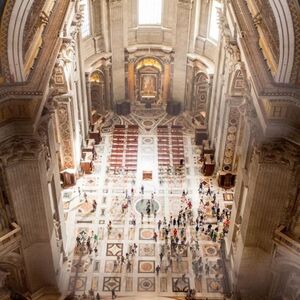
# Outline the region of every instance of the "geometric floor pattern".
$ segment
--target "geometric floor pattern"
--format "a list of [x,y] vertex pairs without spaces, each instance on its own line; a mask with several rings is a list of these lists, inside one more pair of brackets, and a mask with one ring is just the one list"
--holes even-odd
[[[224,299],[224,278],[220,248],[219,235],[214,239],[206,231],[209,225],[222,231],[222,226],[218,223],[212,212],[213,196],[206,193],[209,185],[221,210],[232,207],[231,191],[225,191],[217,186],[216,178],[203,176],[201,172],[200,149],[194,142],[194,133],[180,116],[172,119],[163,113],[155,110],[149,113],[142,111],[136,111],[125,118],[115,116],[110,122],[117,124],[138,124],[140,129],[137,139],[137,172],[126,172],[126,170],[109,170],[109,160],[112,149],[112,127],[102,127],[102,142],[95,146],[97,158],[94,162],[95,169],[93,174],[87,174],[78,179],[75,186],[62,191],[66,221],[66,228],[68,239],[67,249],[68,259],[62,272],[60,283],[65,296],[72,292],[79,296],[93,292],[109,298],[113,289],[118,296],[131,297],[145,294],[149,295],[170,297],[175,296],[184,296],[187,290],[194,289],[199,297],[206,297],[216,299]],[[158,162],[158,140],[156,128],[157,123],[161,125],[183,125],[184,165],[184,173],[175,175],[160,168]],[[177,226],[178,213],[188,212],[187,203],[190,202],[193,221]],[[200,206],[204,216],[203,231],[196,229],[195,222]],[[149,218],[146,212],[143,216],[137,211],[135,203],[143,200],[143,212],[148,206],[152,209]],[[85,205],[85,197],[90,204],[95,200],[97,204],[96,210],[92,211],[92,205]],[[202,193],[197,192],[200,181],[205,182]],[[170,247],[170,239],[178,240],[177,247]],[[129,147],[124,161],[131,162]],[[164,231],[170,229],[169,239],[165,240]],[[76,248],[76,237],[83,244]],[[143,174],[151,172],[151,176],[143,178]],[[196,273],[197,264],[201,265],[200,272]],[[183,189],[188,195],[182,197]],[[181,246],[188,241],[190,246]],[[170,146],[173,139],[169,136]],[[87,240],[91,250],[87,249]],[[130,142],[130,135],[126,138]],[[127,203],[129,207],[123,207]],[[161,224],[159,229],[159,219]]]

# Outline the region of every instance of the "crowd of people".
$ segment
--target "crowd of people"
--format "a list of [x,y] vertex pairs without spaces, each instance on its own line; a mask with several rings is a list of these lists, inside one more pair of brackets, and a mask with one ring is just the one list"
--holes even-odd
[[[217,278],[220,274],[220,261],[215,262],[214,264],[205,257],[203,257],[199,241],[203,240],[217,242],[223,239],[228,231],[230,216],[230,211],[225,208],[221,209],[217,197],[216,191],[213,191],[209,183],[202,181],[199,184],[199,203],[193,202],[189,195],[187,190],[182,190],[181,203],[180,208],[177,214],[171,213],[169,218],[158,214],[154,204],[155,200],[155,193],[152,191],[150,199],[144,199],[145,189],[143,185],[140,188],[139,195],[135,195],[133,187],[129,193],[126,189],[120,212],[123,218],[128,218],[131,226],[136,227],[138,224],[136,216],[137,212],[132,208],[135,201],[140,199],[145,202],[144,208],[140,213],[140,226],[144,225],[144,217],[147,216],[149,222],[154,221],[156,225],[153,235],[153,239],[156,243],[159,242],[159,257],[155,269],[156,276],[159,276],[162,271],[168,275],[172,273],[172,269],[173,263],[183,273],[182,278],[175,282],[179,291],[186,293],[186,299],[193,299],[196,290],[191,289],[185,283],[186,276],[191,275],[184,267],[183,258],[187,256],[188,251],[190,251],[192,264],[191,263],[192,271],[196,279],[200,280],[203,275],[208,276],[212,270]],[[98,236],[92,230],[89,235],[86,231],[81,231],[76,238],[76,251],[82,255],[89,255],[86,264],[91,264],[94,257],[98,255]],[[137,256],[137,251],[138,245],[135,243],[128,245],[128,251],[124,254],[117,255],[113,263],[112,274],[118,270],[122,272],[131,273]],[[109,219],[107,226],[107,237],[111,234],[113,226]],[[100,299],[100,294],[95,294],[90,291],[89,299]],[[116,297],[115,289],[112,292],[112,298]],[[93,209],[96,210],[96,203]]]

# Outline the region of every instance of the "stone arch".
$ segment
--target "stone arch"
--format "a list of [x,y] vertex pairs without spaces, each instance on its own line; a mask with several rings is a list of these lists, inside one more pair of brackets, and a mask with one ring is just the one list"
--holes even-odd
[[292,70],[294,62],[295,46],[295,38],[292,15],[290,10],[289,5],[287,0],[270,0],[270,4],[274,14],[279,35],[279,61],[277,71],[275,75],[275,80],[278,82],[289,83],[291,78]]
[[26,22],[30,9],[33,4],[34,0],[16,0],[12,11],[8,29],[7,46],[8,59],[10,72],[13,76],[14,80],[18,82],[25,81],[24,65],[23,54],[23,40],[24,30]]

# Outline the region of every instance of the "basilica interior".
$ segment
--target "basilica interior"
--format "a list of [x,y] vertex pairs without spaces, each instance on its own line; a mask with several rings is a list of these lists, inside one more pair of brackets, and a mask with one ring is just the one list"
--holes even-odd
[[0,300],[15,299],[49,300],[62,299],[199,299],[300,300],[300,3],[296,0],[2,0],[0,6]]

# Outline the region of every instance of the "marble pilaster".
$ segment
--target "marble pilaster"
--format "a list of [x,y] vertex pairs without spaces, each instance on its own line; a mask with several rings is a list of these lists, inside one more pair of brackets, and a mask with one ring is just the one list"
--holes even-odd
[[57,287],[56,276],[59,266],[59,248],[56,241],[53,223],[53,213],[51,208],[47,185],[47,171],[45,150],[44,146],[36,136],[30,137],[17,137],[7,140],[1,144],[0,153],[9,191],[15,218],[22,230],[21,247],[25,265],[27,284],[30,292],[34,292],[45,286]]
[[290,143],[282,140],[259,144],[255,147],[248,173],[249,178],[248,182],[248,186],[242,185],[243,192],[240,195],[239,199],[236,199],[239,212],[234,216],[235,222],[239,227],[235,235],[235,250],[233,255],[234,267],[234,273],[237,274],[236,282],[239,289],[244,297],[264,297],[267,293],[271,277],[270,268],[272,258],[273,244],[272,236],[278,226],[282,221],[287,213],[287,208],[289,205],[289,200],[287,196],[291,187],[292,177],[297,160],[299,163],[299,149]]
[[110,20],[111,36],[111,40],[112,62],[113,60],[112,69],[113,91],[113,100],[114,102],[126,99],[125,98],[125,68],[124,45],[124,25],[123,4],[123,0],[114,0],[109,2],[110,6]]
[[173,89],[173,99],[183,104],[184,104],[185,92],[186,72],[187,58],[189,39],[189,23],[191,13],[192,5],[191,1],[187,1],[179,0],[177,6],[177,11],[176,34],[176,41],[174,49],[175,49],[174,66]]
[[71,168],[75,168],[75,156],[73,146],[74,148],[73,131],[70,98],[68,97],[61,97],[56,100],[56,118],[58,126],[59,132],[59,137],[61,160],[61,168],[66,169]]

